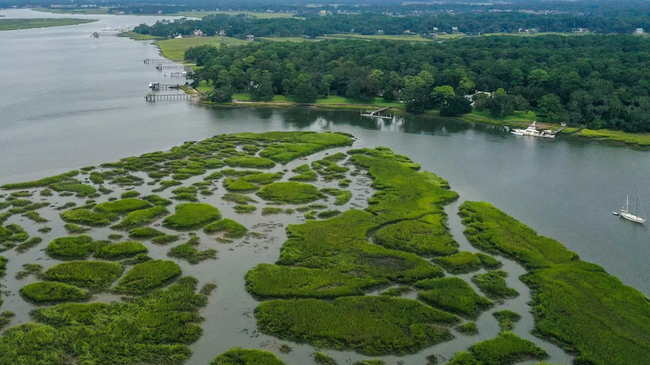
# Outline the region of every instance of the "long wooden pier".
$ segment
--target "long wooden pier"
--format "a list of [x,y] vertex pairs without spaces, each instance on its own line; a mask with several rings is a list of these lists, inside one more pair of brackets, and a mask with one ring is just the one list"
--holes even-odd
[[390,109],[390,107],[385,107],[380,109],[372,111],[366,111],[365,113],[361,113],[361,116],[369,117],[374,118],[382,118],[387,119],[392,118],[392,116],[388,116],[382,115],[383,112]]
[[176,89],[180,89],[182,85],[177,83],[175,84],[166,84],[154,82],[153,82],[149,84],[149,88],[152,90],[156,91],[163,90]]
[[149,93],[145,95],[145,100],[149,102],[164,101],[188,100],[195,98],[198,94],[161,94]]
[[149,64],[154,63],[158,64],[165,63],[171,63],[175,61],[168,59],[149,59],[149,58],[144,60],[144,64]]
[[156,67],[156,69],[160,71],[165,70],[177,69],[181,69],[185,70],[186,68],[186,66],[182,65],[166,65],[158,64]]

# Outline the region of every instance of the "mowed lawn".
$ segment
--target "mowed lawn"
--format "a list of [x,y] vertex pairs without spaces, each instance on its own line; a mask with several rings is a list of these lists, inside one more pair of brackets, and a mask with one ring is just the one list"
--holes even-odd
[[248,43],[247,41],[228,37],[218,37],[193,37],[163,40],[155,43],[160,49],[164,57],[180,62],[184,61],[184,53],[188,48],[204,45],[211,45],[219,48],[222,45],[244,45]]

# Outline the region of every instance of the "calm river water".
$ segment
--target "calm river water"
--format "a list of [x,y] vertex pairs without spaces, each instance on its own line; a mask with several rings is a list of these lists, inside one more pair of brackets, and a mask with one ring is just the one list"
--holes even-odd
[[[588,261],[599,264],[626,283],[650,295],[650,275],[647,262],[650,255],[650,227],[624,222],[610,213],[625,203],[626,195],[640,194],[642,203],[650,213],[650,152],[573,138],[545,140],[512,136],[501,128],[414,117],[385,121],[362,119],[356,112],[256,109],[212,109],[181,102],[146,103],[143,99],[148,82],[169,80],[142,59],[159,57],[157,48],[149,43],[114,37],[90,38],[91,33],[107,27],[130,26],[155,21],[157,17],[93,16],[98,22],[76,26],[0,32],[0,81],[0,183],[23,181],[156,150],[164,150],[188,140],[199,140],[216,134],[249,131],[290,130],[343,131],[352,133],[359,139],[357,146],[387,146],[421,164],[423,168],[447,179],[463,200],[486,200],[543,234],[556,239]],[[0,11],[6,18],[61,16],[22,10]],[[237,305],[236,297],[229,304]],[[202,339],[202,346],[211,346]]]

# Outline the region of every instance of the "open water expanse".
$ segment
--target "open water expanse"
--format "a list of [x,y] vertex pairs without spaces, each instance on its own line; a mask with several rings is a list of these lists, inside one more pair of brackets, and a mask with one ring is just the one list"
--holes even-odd
[[[456,214],[458,205],[465,200],[488,201],[544,235],[557,239],[585,260],[599,264],[626,283],[649,295],[650,226],[636,225],[613,216],[611,212],[620,208],[628,195],[640,194],[642,203],[650,214],[650,152],[568,137],[551,140],[515,137],[500,127],[468,124],[428,118],[409,117],[385,121],[362,119],[356,112],[318,111],[307,109],[231,109],[202,107],[183,102],[146,103],[143,97],[150,81],[169,82],[169,77],[142,62],[146,58],[159,58],[157,48],[149,43],[114,37],[91,38],[90,34],[108,27],[133,26],[143,22],[153,23],[158,17],[75,15],[69,17],[101,19],[97,22],[75,26],[0,32],[0,160],[0,184],[35,179],[82,167],[158,150],[164,150],[188,140],[198,140],[223,133],[287,130],[348,131],[358,138],[355,147],[383,145],[410,157],[428,170],[448,180],[461,199],[447,208],[451,228],[462,249],[472,249],[462,235],[462,227]],[[195,354],[189,364],[205,364],[213,357],[233,346],[274,348],[270,337],[255,334],[253,311],[256,302],[245,292],[243,274],[258,263],[275,261],[285,237],[282,227],[269,231],[269,243],[232,250],[219,249],[220,260],[182,269],[204,282],[216,280],[219,286],[202,313],[210,327],[193,347]],[[482,339],[493,337],[499,332],[496,320],[486,312],[477,322],[482,334],[437,346],[428,352],[449,355]],[[507,261],[505,269],[511,273],[508,283],[524,295],[493,310],[524,307],[529,292],[516,278],[524,269]],[[313,350],[310,346],[294,346],[294,353],[281,356],[290,363],[303,364]],[[47,18],[64,16],[23,10],[0,11],[7,18]],[[553,356],[550,363],[566,363],[570,358],[555,347],[537,340]],[[515,330],[520,336],[531,339],[532,316],[526,315]],[[16,295],[6,298],[2,310],[14,310],[22,302]],[[255,224],[232,214],[229,208],[215,204],[223,211],[249,227]],[[339,361],[349,358],[354,354],[332,352]],[[28,321],[25,310],[13,323]],[[404,364],[419,364],[423,361],[406,358]],[[7,278],[13,279],[15,266],[10,266]],[[296,223],[283,218],[274,220],[279,223]],[[260,215],[250,218],[259,221]],[[15,295],[18,288],[10,288]]]

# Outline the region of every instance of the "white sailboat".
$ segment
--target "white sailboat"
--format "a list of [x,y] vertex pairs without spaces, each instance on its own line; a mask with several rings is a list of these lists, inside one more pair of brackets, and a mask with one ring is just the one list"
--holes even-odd
[[633,222],[642,224],[646,222],[646,219],[638,215],[639,203],[639,199],[638,194],[637,194],[634,214],[630,213],[629,210],[629,194],[626,199],[626,204],[623,208],[622,206],[619,216],[625,219]]

